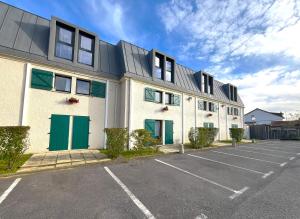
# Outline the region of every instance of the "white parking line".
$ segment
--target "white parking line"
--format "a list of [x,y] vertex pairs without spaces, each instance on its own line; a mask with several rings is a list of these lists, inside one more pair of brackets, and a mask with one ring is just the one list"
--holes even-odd
[[254,173],[263,175],[262,178],[266,178],[265,175],[270,173],[268,172],[269,173],[265,173],[258,171],[242,167],[230,164],[218,161],[207,158],[206,158],[199,156],[191,154],[187,154],[187,155],[197,158],[210,161],[213,162],[225,165],[233,167],[247,171],[252,172]]
[[[264,148],[269,148],[267,149],[271,148],[278,149],[284,149],[282,150],[286,149],[290,149],[290,150],[292,149],[286,146],[278,147],[276,146],[262,145],[257,146],[260,147],[262,146]],[[294,147],[293,149],[295,149]],[[300,149],[299,147],[298,149]],[[295,151],[294,153],[296,153]]]
[[294,157],[290,157],[289,160],[294,160],[296,158]]
[[242,158],[254,160],[262,162],[270,163],[280,165],[281,163],[271,161],[259,159],[251,157],[243,156],[234,154],[228,153],[217,151],[215,151],[211,150],[211,152],[223,154],[233,156],[240,157]]
[[266,148],[257,147],[243,146],[238,146],[240,147],[244,147],[249,148],[262,150],[274,152],[278,152],[286,154],[293,154],[295,153],[289,152],[287,152],[279,150],[265,149]]
[[21,178],[18,178],[14,180],[14,181],[10,186],[0,197],[0,204],[5,200],[10,193],[16,186],[21,180]]
[[136,205],[144,214],[147,217],[145,218],[155,219],[155,218],[152,214],[143,204],[127,187],[111,170],[107,167],[105,166],[104,168],[108,173],[121,187],[127,194]]
[[233,150],[244,151],[245,152],[257,154],[264,155],[272,157],[285,158],[286,159],[289,157],[278,155],[270,154],[254,151],[252,151],[234,148]]
[[180,168],[173,165],[165,162],[158,159],[156,159],[154,160],[163,164],[173,168],[190,175],[207,182],[219,187],[223,188],[224,189],[234,193],[234,194],[228,197],[231,199],[233,199],[237,197],[243,193],[250,188],[246,187],[242,188],[244,189],[239,190],[235,190],[226,186],[224,186],[218,183],[208,179],[195,174]]

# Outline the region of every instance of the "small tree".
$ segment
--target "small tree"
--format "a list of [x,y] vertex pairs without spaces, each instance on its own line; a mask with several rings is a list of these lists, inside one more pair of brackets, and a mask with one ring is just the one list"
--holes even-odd
[[241,142],[242,139],[244,135],[244,129],[242,128],[230,128],[230,134],[231,138],[236,140],[237,142]]
[[192,147],[195,148],[197,147],[198,135],[198,129],[197,129],[193,127],[192,126],[188,134],[188,137]]
[[11,126],[7,127],[0,127],[0,157],[7,162],[7,169],[13,169],[15,166],[16,161],[20,158],[20,157],[28,148],[29,143],[28,136],[28,132],[30,128],[31,127],[19,126]]
[[200,148],[210,146],[213,142],[218,131],[218,129],[216,128],[204,128],[200,127],[195,129],[193,128],[190,129],[189,134],[189,138],[192,148]]
[[106,127],[105,132],[107,136],[108,154],[109,157],[113,158],[117,158],[124,149],[126,146],[128,142],[128,132],[127,128],[107,128]]
[[130,137],[134,139],[133,140],[134,148],[138,150],[142,149],[147,146],[153,146],[159,144],[159,139],[156,139],[152,137],[150,132],[148,130],[142,129],[136,129],[138,130],[134,130],[131,134]]

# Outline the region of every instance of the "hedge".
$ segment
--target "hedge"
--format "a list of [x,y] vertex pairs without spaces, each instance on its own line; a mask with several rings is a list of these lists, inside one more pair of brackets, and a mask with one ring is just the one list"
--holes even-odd
[[244,135],[244,129],[242,128],[230,128],[230,134],[231,138],[236,140],[237,142],[241,142],[242,139]]
[[138,149],[136,150],[142,149],[147,146],[151,146],[158,145],[160,141],[159,139],[156,139],[151,136],[151,132],[145,129],[137,129],[131,132],[133,133],[130,134],[130,138],[134,139],[133,140],[134,149]]
[[27,150],[29,145],[29,141],[28,137],[29,135],[28,130],[29,132],[30,127],[26,126],[3,126],[5,127],[0,127],[0,158],[6,162],[7,164],[7,169],[13,169],[14,166],[16,162],[25,151]]
[[128,132],[127,128],[108,128],[104,129],[105,132],[107,137],[108,155],[109,157],[113,158],[117,158],[127,145],[128,141]]
[[191,128],[188,135],[192,148],[199,148],[206,147],[210,146],[213,142],[218,132],[218,129],[216,128],[205,128],[199,127],[201,128]]

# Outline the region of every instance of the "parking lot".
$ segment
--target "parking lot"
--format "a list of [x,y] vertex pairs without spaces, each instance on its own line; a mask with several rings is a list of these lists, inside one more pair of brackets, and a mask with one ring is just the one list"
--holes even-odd
[[204,151],[191,151],[184,154],[174,154],[145,159],[134,160],[124,163],[112,164],[105,166],[99,164],[71,169],[56,171],[50,171],[16,177],[0,179],[0,218],[300,218],[300,160],[300,143],[296,141],[263,141],[256,144],[250,144],[240,145],[235,148],[231,147],[221,148]]

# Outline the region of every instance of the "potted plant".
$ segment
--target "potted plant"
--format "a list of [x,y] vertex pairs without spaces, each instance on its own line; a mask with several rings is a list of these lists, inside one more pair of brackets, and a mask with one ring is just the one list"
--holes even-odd
[[67,102],[70,104],[72,104],[79,103],[79,99],[77,99],[73,97],[69,98],[67,98]]

